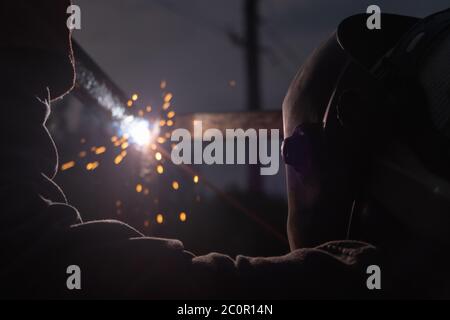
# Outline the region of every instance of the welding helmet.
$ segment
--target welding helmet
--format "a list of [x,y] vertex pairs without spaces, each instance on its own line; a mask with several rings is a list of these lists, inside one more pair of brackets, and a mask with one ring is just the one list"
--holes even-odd
[[311,55],[293,80],[283,104],[284,140],[282,148],[282,155],[286,164],[289,209],[288,232],[291,248],[314,246],[323,242],[350,238],[380,243],[390,227],[386,222],[419,237],[449,242],[450,214],[450,9],[422,19],[390,14],[381,14],[382,29],[369,30],[366,26],[368,15],[360,14],[345,19],[331,37]]

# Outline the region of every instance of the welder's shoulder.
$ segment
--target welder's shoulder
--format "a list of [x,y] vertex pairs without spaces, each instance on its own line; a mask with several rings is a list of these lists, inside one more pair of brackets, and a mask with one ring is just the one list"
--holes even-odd
[[[231,292],[239,290],[240,294],[244,297],[272,298],[276,299],[285,298],[297,298],[364,297],[367,292],[366,281],[367,277],[366,270],[368,266],[379,263],[377,250],[369,244],[351,241],[340,241],[327,243],[315,248],[307,249],[300,249],[283,256],[271,257],[253,257],[239,256],[234,260],[219,254],[213,254],[194,258],[194,264],[196,268],[202,270],[203,277],[207,276],[209,284],[216,282],[224,286],[224,292]],[[226,273],[227,279],[224,284],[220,278]]]

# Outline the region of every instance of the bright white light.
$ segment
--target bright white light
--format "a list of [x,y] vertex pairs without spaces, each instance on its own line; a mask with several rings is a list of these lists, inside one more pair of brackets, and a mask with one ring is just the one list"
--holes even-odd
[[159,133],[159,126],[155,126],[151,127],[150,123],[144,119],[137,119],[131,116],[130,116],[122,121],[122,129],[123,133],[128,135],[130,142],[137,144],[139,146],[146,146],[150,144],[156,135],[157,136]]

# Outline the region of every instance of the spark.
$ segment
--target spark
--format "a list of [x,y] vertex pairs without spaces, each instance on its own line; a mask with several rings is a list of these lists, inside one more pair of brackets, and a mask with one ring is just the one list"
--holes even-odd
[[159,144],[164,144],[166,141],[167,140],[163,137],[159,137],[158,136],[157,141]]
[[164,102],[168,103],[171,102],[172,98],[173,98],[173,94],[171,93],[167,93],[164,97]]
[[167,115],[168,118],[171,119],[175,116],[175,112],[174,111],[170,111]]
[[62,165],[61,167],[61,171],[65,171],[70,169],[74,167],[75,165],[75,161],[72,161],[68,162]]
[[114,162],[117,166],[118,165],[122,162],[124,157],[121,155],[119,155],[115,157]]
[[103,146],[101,147],[99,147],[95,149],[95,154],[98,155],[102,154],[106,152],[106,148]]
[[[150,104],[140,104],[141,97],[136,93],[132,94],[128,100],[120,101],[109,94],[101,85],[96,89],[93,87],[88,89],[93,92],[95,96],[99,96],[98,103],[108,111],[110,112],[113,120],[113,127],[117,131],[110,135],[110,144],[119,150],[113,159],[115,165],[120,165],[130,151],[127,152],[128,148],[133,147],[143,153],[149,153],[147,157],[143,158],[146,163],[150,165],[152,156],[158,161],[163,161],[163,152],[159,144],[164,145],[170,138],[170,129],[162,127],[174,127],[176,114],[173,108],[172,102],[174,95],[170,92],[166,91],[167,85],[166,81],[162,80],[160,84],[162,92],[162,105],[159,109],[161,118],[152,117],[151,112],[156,111]],[[109,144],[102,146],[92,146],[90,149],[86,146],[82,147],[87,151],[80,151],[78,154],[79,158],[85,158],[90,157],[89,150],[95,155],[107,154]],[[151,194],[149,189],[144,186],[144,182],[135,185],[135,191],[146,196]],[[96,170],[100,164],[95,158],[86,164],[86,170],[91,171]],[[123,205],[121,200],[115,200],[116,214],[121,215],[123,211]],[[154,169],[158,175],[163,175],[167,169],[159,162]],[[74,161],[70,161],[61,166],[62,171],[71,169],[78,164]],[[161,224],[165,223],[165,218],[162,213],[158,213],[155,218],[157,223]],[[172,190],[181,190],[180,182],[176,181],[172,181],[171,186]],[[184,222],[188,219],[186,212],[179,212],[179,221]],[[146,175],[151,173],[151,169],[149,168],[140,172],[140,178],[146,179]],[[149,227],[153,220],[146,218],[143,222],[145,227]],[[152,196],[149,201],[159,204],[159,199]],[[138,108],[133,114],[127,108]],[[88,141],[83,137],[79,143],[84,144]],[[199,182],[198,176],[194,176],[194,184]],[[173,149],[175,144],[170,144]]]
[[92,162],[87,164],[86,167],[86,168],[88,171],[92,171],[96,169],[97,167],[98,169],[99,163],[100,162],[95,161],[97,162]]

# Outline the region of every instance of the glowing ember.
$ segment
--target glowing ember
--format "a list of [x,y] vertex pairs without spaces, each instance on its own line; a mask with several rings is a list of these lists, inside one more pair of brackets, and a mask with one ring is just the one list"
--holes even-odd
[[88,171],[92,171],[96,169],[97,167],[98,169],[99,163],[100,162],[95,161],[97,162],[92,162],[87,164],[86,167],[86,168]]
[[116,165],[120,164],[123,160],[124,157],[122,155],[118,155],[114,160],[114,162]]
[[106,152],[106,148],[102,146],[103,147],[99,147],[95,149],[95,154],[99,155],[104,153]]
[[61,167],[61,171],[63,171],[73,168],[75,165],[75,161],[71,161],[69,162],[68,162],[62,165]]
[[185,212],[181,212],[179,216],[180,221],[182,222],[186,222],[187,218],[187,214]]
[[171,119],[175,116],[175,112],[174,111],[170,111],[167,115],[168,118]]
[[172,100],[173,96],[173,94],[171,93],[167,93],[164,97],[164,102],[168,103]]
[[166,141],[167,140],[163,137],[159,137],[158,136],[157,141],[159,144],[164,144]]

